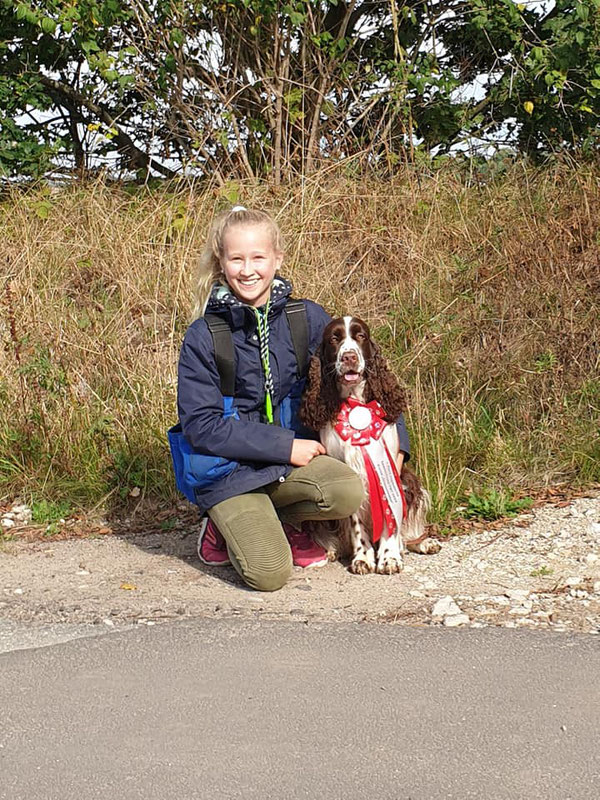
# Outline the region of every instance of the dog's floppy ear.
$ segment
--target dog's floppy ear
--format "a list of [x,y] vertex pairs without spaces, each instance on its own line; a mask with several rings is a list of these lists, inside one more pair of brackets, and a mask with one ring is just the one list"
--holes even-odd
[[377,344],[372,341],[373,354],[367,365],[367,382],[365,394],[367,402],[374,400],[380,403],[386,413],[386,421],[394,423],[407,408],[407,393],[400,385],[398,379],[390,369]]

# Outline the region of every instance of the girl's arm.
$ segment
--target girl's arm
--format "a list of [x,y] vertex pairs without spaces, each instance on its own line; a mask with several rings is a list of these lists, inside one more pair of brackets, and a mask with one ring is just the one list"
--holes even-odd
[[212,339],[204,323],[197,323],[188,329],[181,349],[178,373],[178,410],[183,432],[189,443],[200,453],[238,461],[252,461],[285,464],[290,463],[294,431],[273,425],[223,417],[223,397],[220,390],[220,377],[215,363]]

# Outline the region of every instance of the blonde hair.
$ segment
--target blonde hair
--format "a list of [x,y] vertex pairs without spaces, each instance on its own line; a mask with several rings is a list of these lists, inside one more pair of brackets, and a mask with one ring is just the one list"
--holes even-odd
[[223,252],[223,243],[225,234],[229,228],[236,226],[262,225],[267,227],[272,240],[273,249],[277,252],[283,252],[283,241],[281,232],[277,223],[268,213],[262,211],[247,209],[241,206],[235,206],[234,208],[221,214],[214,220],[199,262],[198,278],[196,284],[194,295],[194,304],[191,321],[203,315],[214,282],[219,280],[222,276],[221,263]]

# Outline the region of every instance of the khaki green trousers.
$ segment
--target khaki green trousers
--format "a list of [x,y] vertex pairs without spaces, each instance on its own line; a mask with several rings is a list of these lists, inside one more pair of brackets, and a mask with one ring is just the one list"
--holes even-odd
[[340,461],[324,455],[316,456],[307,466],[293,469],[285,480],[274,482],[256,491],[225,500],[209,509],[208,514],[225,538],[231,562],[248,586],[261,591],[273,591],[282,587],[291,575],[293,567],[291,549],[282,527],[282,521],[297,525],[306,520],[328,520],[345,518],[355,512],[361,504],[364,493],[362,483],[356,473]]

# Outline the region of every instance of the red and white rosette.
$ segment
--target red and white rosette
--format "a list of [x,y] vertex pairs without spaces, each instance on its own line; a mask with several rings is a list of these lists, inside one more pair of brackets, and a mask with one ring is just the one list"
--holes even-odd
[[375,401],[365,404],[350,396],[341,406],[335,427],[336,431],[343,441],[350,441],[352,445],[359,446],[363,453],[369,489],[373,527],[373,541],[377,542],[386,527],[389,536],[401,528],[403,520],[406,516],[406,501],[397,467],[382,437],[385,426],[385,413],[380,404]]

